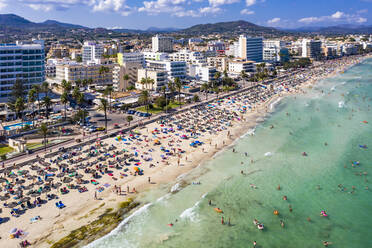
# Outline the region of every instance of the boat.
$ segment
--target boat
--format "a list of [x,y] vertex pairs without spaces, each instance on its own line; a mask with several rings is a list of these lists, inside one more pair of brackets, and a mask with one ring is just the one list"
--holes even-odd
[[274,210],[273,214],[275,215],[279,215],[279,211],[278,210]]
[[218,213],[223,213],[223,211],[219,208],[214,208],[214,210]]

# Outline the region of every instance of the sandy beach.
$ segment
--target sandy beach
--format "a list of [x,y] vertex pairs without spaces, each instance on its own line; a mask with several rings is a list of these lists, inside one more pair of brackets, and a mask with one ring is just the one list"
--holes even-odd
[[[7,179],[9,183],[3,182],[1,195],[9,191],[10,185],[12,189],[18,188],[18,180],[25,180],[23,191],[35,190],[48,184],[50,190],[35,196],[29,195],[30,203],[39,197],[44,200],[47,194],[54,194],[59,199],[52,198],[48,201],[43,201],[24,211],[17,218],[10,215],[11,208],[4,205],[12,202],[15,194],[11,194],[8,200],[1,201],[1,218],[11,218],[0,225],[1,236],[0,247],[18,247],[21,240],[28,240],[35,247],[49,247],[72,231],[95,220],[108,209],[116,210],[119,203],[129,198],[136,198],[137,194],[166,183],[173,182],[179,176],[191,170],[211,158],[216,153],[231,145],[236,140],[263,120],[267,114],[274,110],[274,105],[284,97],[291,94],[300,94],[324,77],[332,77],[364,59],[360,56],[332,62],[323,68],[316,67],[285,82],[275,82],[274,91],[258,86],[249,91],[216,100],[208,104],[169,117],[160,122],[156,122],[136,129],[131,133],[126,133],[103,140],[98,140],[94,145],[82,147],[73,151],[66,151],[53,158],[42,159],[38,162],[19,169],[29,171],[25,174],[13,171],[0,176]],[[21,231],[18,238],[10,238],[10,231],[15,228]],[[54,204],[60,201],[66,206],[60,209]],[[33,179],[27,179],[29,175],[34,175]],[[9,177],[12,173],[19,176]]]

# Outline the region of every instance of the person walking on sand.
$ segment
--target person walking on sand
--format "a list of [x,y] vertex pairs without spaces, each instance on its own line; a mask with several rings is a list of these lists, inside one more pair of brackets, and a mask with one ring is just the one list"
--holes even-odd
[[97,200],[97,192],[95,190],[94,195],[94,199]]
[[148,183],[151,183],[151,179],[152,178],[148,177]]

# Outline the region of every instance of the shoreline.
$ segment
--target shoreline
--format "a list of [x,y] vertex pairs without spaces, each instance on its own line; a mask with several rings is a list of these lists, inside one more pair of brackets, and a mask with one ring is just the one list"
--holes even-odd
[[[289,92],[275,94],[265,102],[245,115],[243,122],[234,123],[230,129],[222,131],[216,136],[209,135],[200,139],[205,143],[205,148],[208,152],[201,152],[190,147],[185,148],[187,157],[186,161],[184,154],[181,160],[181,166],[176,167],[171,165],[176,163],[176,158],[173,157],[168,161],[172,168],[165,165],[159,165],[150,176],[156,182],[155,186],[146,182],[147,174],[143,177],[133,177],[123,184],[134,186],[140,192],[151,190],[154,187],[158,187],[176,180],[182,175],[186,175],[195,168],[228,149],[251,130],[264,121],[266,116],[275,111],[275,105],[290,95],[301,94],[305,93],[305,89],[324,79],[335,76],[342,71],[345,71],[369,58],[370,56],[363,59],[359,59],[358,63],[341,67],[331,73],[319,78],[312,78],[296,86]],[[81,202],[86,199],[86,202],[72,209],[61,210],[56,217],[54,214],[49,215],[50,221],[47,216],[45,219],[53,224],[45,225],[52,228],[42,228],[41,233],[35,240],[30,239],[34,247],[50,247],[51,243],[57,242],[74,230],[91,223],[104,213],[108,208],[112,208],[114,212],[121,211],[118,207],[119,203],[124,201],[129,198],[134,198],[135,203],[138,196],[132,194],[128,194],[124,197],[118,196],[112,193],[108,188],[104,193],[99,195],[105,200],[101,201],[92,200],[91,191],[88,198],[85,194]],[[107,231],[105,234],[110,233],[122,225],[120,221],[116,226],[112,226],[112,229]],[[100,234],[91,239],[98,239],[105,236]],[[132,216],[133,211],[127,216],[123,216],[124,220]],[[83,241],[76,244],[78,247],[87,243]],[[145,205],[141,204],[133,210],[136,211]],[[227,131],[231,133],[231,137],[227,137]],[[152,127],[157,123],[147,125]],[[6,240],[1,239],[0,244]],[[212,141],[218,141],[212,145]],[[100,203],[103,206],[97,208]],[[263,121],[257,121],[261,118]]]

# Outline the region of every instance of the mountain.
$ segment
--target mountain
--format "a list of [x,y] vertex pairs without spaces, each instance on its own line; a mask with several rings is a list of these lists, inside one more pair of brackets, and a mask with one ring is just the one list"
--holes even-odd
[[86,27],[79,25],[64,23],[53,20],[47,20],[47,21],[40,23],[39,24],[51,26],[56,26],[68,28],[72,28],[74,29],[78,28],[82,28],[86,29]]
[[372,26],[363,25],[349,24],[339,24],[341,25],[323,27],[307,26],[301,27],[294,29],[285,29],[285,31],[296,32],[311,33],[326,34],[331,35],[331,34],[335,35],[352,34],[365,34],[372,33]]
[[18,16],[14,14],[0,14],[0,27],[3,29],[14,29],[18,30],[20,29],[28,31],[33,30],[31,31],[54,29],[76,29],[81,28],[88,29],[88,28],[78,25],[63,23],[53,20],[48,20],[44,22],[40,23],[38,23],[32,22],[22,17]]
[[148,32],[175,32],[181,30],[181,29],[169,27],[167,28],[149,27],[149,28],[145,30]]
[[278,30],[274,28],[261,26],[246,21],[240,20],[239,21],[225,22],[221,22],[213,24],[201,24],[190,27],[179,31],[181,33],[192,35],[198,35],[218,33],[232,33],[239,34],[237,33],[254,34],[263,34],[261,33],[270,34],[283,34],[286,32]]

